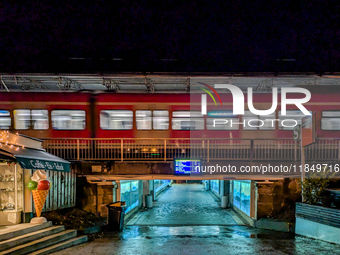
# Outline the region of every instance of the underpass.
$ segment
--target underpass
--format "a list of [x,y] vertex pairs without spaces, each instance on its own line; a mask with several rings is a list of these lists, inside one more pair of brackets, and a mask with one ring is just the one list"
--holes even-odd
[[145,225],[163,226],[184,225],[245,225],[236,215],[232,210],[226,209],[222,209],[218,200],[211,192],[205,190],[205,186],[201,184],[174,184],[161,194],[155,202],[154,201],[153,209],[145,210],[137,213],[126,225],[136,225],[140,226]]

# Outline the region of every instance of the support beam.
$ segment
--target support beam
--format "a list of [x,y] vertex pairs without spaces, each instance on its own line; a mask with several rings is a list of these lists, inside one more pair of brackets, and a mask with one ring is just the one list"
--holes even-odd
[[9,90],[7,86],[3,80],[1,75],[1,82],[0,86],[1,88],[5,88],[7,91],[8,93],[9,91]]
[[146,91],[149,92],[153,93],[155,89],[154,86],[154,85],[151,79],[146,77],[145,76],[145,81]]
[[187,78],[186,82],[185,83],[185,90],[186,92],[190,92],[190,78]]
[[108,89],[106,90],[115,91],[117,92],[119,89],[118,85],[113,79],[109,78],[103,78],[103,86],[104,86]]
[[273,85],[274,87],[275,79],[276,78],[271,78],[267,79],[259,83],[255,89],[255,91],[272,91]]
[[59,83],[57,85],[60,89],[65,90],[79,90],[83,89],[83,88],[79,82],[78,84],[78,82],[66,77],[59,77]]
[[21,84],[21,89],[24,90],[37,90],[35,89],[42,90],[47,90],[47,87],[42,83],[34,79],[26,77],[17,77],[19,78],[13,77],[15,78],[15,82]]

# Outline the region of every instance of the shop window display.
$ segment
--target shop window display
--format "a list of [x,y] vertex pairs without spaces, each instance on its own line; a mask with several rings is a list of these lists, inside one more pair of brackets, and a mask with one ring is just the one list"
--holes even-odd
[[20,216],[23,209],[23,171],[19,165],[3,163],[0,163],[0,225],[16,224],[20,222]]

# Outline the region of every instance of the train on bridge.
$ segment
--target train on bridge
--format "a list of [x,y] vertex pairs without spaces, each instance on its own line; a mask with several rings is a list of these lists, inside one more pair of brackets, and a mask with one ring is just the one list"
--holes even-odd
[[[287,116],[281,115],[280,102],[275,113],[267,116],[256,116],[246,109],[245,115],[232,115],[233,104],[231,94],[221,94],[222,105],[216,104],[208,96],[208,110],[207,115],[201,115],[201,107],[200,94],[175,94],[155,93],[135,94],[80,92],[50,92],[46,93],[30,92],[8,93],[0,93],[0,129],[8,129],[21,134],[43,139],[56,138],[205,138],[260,139],[292,138],[292,127],[288,127],[281,124],[283,120],[301,122],[302,114],[294,105],[287,105]],[[304,106],[311,112],[315,112],[316,134],[318,138],[340,138],[340,94],[337,88],[325,86],[324,90],[309,88],[313,97]],[[272,104],[272,93],[255,93],[253,97],[254,105],[257,109],[269,109]],[[232,120],[232,124],[225,125],[212,123],[214,119]],[[264,125],[249,125],[249,119],[254,124],[254,118]],[[291,94],[291,98],[297,98],[302,95]]]

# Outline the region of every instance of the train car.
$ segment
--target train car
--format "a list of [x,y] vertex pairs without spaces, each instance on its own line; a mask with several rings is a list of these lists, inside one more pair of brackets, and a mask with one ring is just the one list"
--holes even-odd
[[93,129],[90,115],[91,115],[91,93],[54,93],[50,92],[46,93],[35,93],[25,92],[21,93],[13,92],[8,93],[0,93],[0,129],[8,129],[14,132],[33,137],[42,139],[49,138],[88,138],[92,136],[91,130]]
[[[201,94],[163,94],[159,93],[147,94],[93,93],[89,92],[39,93],[24,92],[20,93],[0,93],[0,129],[8,129],[26,135],[42,139],[51,138],[180,138],[230,138],[265,139],[292,138],[292,127],[286,127],[282,125],[282,120],[294,120],[299,124],[303,116],[295,105],[287,105],[287,116],[281,115],[281,105],[280,94],[278,95],[279,101],[276,111],[272,115],[266,116],[252,115],[247,106],[247,95],[245,95],[245,115],[233,115],[233,99],[231,94],[220,93],[222,104],[216,103],[208,96],[207,101],[207,115],[201,115]],[[312,96],[310,101],[304,105],[311,113],[315,112],[316,138],[340,138],[340,94],[337,86],[325,86],[321,88],[306,87],[311,91]],[[255,108],[259,110],[269,109],[272,105],[272,93],[254,93],[253,98]],[[304,95],[290,94],[289,98],[299,98]],[[250,120],[253,125],[248,125]]]
[[[247,96],[245,96],[245,115],[233,115],[233,99],[231,94],[220,94],[222,105],[216,104],[208,97],[207,115],[201,115],[201,94],[98,94],[96,101],[96,133],[99,138],[117,137],[122,138],[230,138],[263,139],[292,138],[293,127],[296,123],[300,124],[304,114],[294,105],[287,105],[287,116],[281,115],[281,94],[278,95],[278,105],[276,110],[272,115],[260,116],[252,114],[247,106]],[[310,88],[312,96],[310,101],[304,104],[305,108],[315,117],[316,134],[317,138],[340,138],[340,95],[337,88],[330,87],[321,91]],[[272,93],[254,93],[253,97],[254,107],[259,110],[265,110],[272,107]],[[300,94],[291,94],[288,98],[300,98],[304,96]]]

